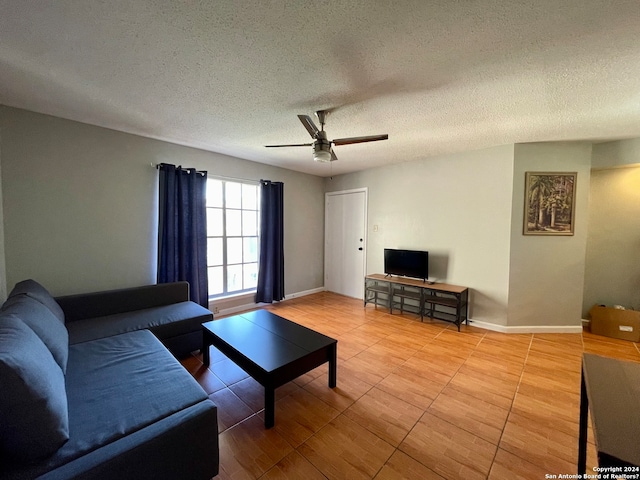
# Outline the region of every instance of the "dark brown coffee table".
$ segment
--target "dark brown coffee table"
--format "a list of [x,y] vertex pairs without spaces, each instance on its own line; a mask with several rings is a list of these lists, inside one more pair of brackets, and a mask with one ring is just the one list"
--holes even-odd
[[275,389],[325,363],[329,362],[328,387],[335,388],[337,381],[337,340],[278,316],[266,310],[258,310],[203,323],[203,363],[208,366],[210,362],[208,346],[212,345],[217,348],[265,388],[265,428],[271,428],[275,421]]
[[[640,383],[640,364],[592,354],[583,353],[580,405],[578,454],[578,478],[587,478],[584,473],[590,473],[595,478],[619,478],[637,478],[640,471],[640,452],[638,448],[638,438],[640,438],[640,396],[638,387]],[[600,476],[586,469],[589,411],[590,416]]]

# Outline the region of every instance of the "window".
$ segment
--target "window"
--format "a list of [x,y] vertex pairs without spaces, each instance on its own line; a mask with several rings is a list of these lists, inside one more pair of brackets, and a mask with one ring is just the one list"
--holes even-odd
[[219,297],[232,294],[255,291],[257,285],[259,233],[258,229],[259,209],[258,185],[241,183],[212,178],[208,178],[207,183],[206,203],[207,219],[207,256],[209,284],[209,297]]

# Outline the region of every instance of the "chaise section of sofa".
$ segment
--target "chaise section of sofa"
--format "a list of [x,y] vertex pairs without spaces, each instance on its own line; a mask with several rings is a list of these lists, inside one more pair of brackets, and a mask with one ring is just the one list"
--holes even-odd
[[[30,280],[17,284],[0,311],[0,383],[4,390],[0,398],[0,479],[77,479],[116,478],[120,480],[145,478],[206,480],[216,475],[219,468],[217,408],[200,386],[151,331],[155,328],[166,340],[191,334],[192,318],[200,319],[201,307],[193,309],[189,302],[177,313],[174,306],[184,303],[185,286],[153,286],[83,295],[59,303],[40,285]],[[93,325],[80,332],[67,331],[66,325]],[[183,346],[194,350],[200,342]],[[131,314],[130,321],[124,321],[127,311]]]
[[207,479],[216,474],[218,461],[217,408],[198,384],[156,338],[146,329],[70,346],[66,377],[66,393],[68,401],[68,422],[69,438],[53,455],[27,465],[21,464],[5,472],[3,478],[120,478],[157,478],[178,479],[182,478]]

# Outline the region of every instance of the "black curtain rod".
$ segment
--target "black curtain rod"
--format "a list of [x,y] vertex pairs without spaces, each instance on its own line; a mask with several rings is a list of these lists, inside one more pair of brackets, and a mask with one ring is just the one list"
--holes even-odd
[[266,184],[265,185],[273,183],[282,183],[284,182],[273,181],[264,179],[260,179],[260,181],[258,181],[262,184]]
[[[199,171],[194,168],[184,168],[180,165],[175,168],[185,171],[188,175],[189,173],[190,175],[191,171],[195,171],[195,173],[205,176],[207,176],[207,172],[205,171]],[[158,163],[160,164],[156,164],[155,168],[158,169],[162,166],[165,165],[169,166],[173,166],[175,167],[176,166],[172,164]]]

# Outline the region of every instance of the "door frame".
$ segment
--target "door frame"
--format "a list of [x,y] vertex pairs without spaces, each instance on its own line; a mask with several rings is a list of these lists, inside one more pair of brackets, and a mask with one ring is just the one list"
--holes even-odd
[[356,193],[364,193],[364,204],[363,247],[364,251],[363,260],[362,283],[363,287],[362,294],[364,297],[364,279],[366,275],[368,250],[368,187],[350,189],[329,192],[325,192],[325,212],[324,219],[325,223],[324,236],[324,263],[323,286],[326,292],[326,278],[328,267],[328,253],[326,248],[328,239],[328,228],[327,230],[329,210],[328,210],[329,196],[335,196]]

